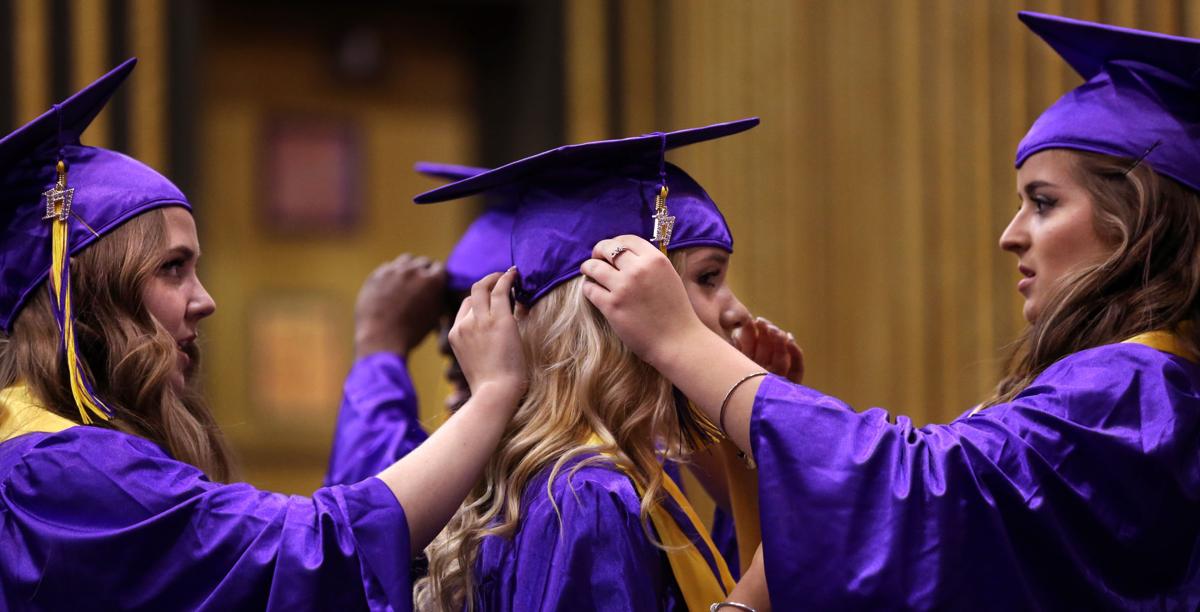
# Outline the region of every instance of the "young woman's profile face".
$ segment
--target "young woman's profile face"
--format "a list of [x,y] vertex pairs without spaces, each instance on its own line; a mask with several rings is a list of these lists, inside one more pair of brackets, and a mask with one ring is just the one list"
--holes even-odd
[[695,247],[684,250],[684,263],[681,273],[685,288],[693,308],[703,323],[710,329],[731,342],[734,330],[751,322],[752,317],[748,310],[738,299],[726,282],[730,254],[722,249],[711,247]]
[[198,322],[215,311],[215,303],[201,283],[196,273],[200,251],[195,224],[191,213],[180,207],[164,208],[167,231],[166,243],[161,252],[155,254],[158,264],[143,292],[143,300],[149,312],[174,338],[177,344],[178,365],[173,381],[177,388],[183,388],[193,365]]
[[1017,189],[1020,205],[1016,214],[1000,238],[1000,248],[1016,254],[1021,278],[1016,288],[1025,298],[1023,313],[1027,321],[1034,322],[1040,314],[1048,295],[1064,277],[1087,266],[1101,263],[1113,250],[1098,236],[1094,221],[1094,201],[1076,177],[1072,155],[1069,151],[1051,149],[1040,152],[1027,159],[1017,173]]

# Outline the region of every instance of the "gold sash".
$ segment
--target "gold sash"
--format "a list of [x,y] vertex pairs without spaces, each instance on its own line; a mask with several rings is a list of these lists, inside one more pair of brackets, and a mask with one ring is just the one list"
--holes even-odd
[[1136,335],[1122,342],[1123,343],[1141,344],[1172,355],[1185,359],[1194,363],[1198,361],[1196,356],[1189,351],[1177,334],[1163,330],[1156,330]]
[[[713,602],[723,601],[736,584],[726,564],[691,505],[675,483],[664,471],[662,475],[664,490],[685,514],[694,530],[699,536],[716,565],[719,576],[715,574],[699,548],[687,535],[667,508],[661,503],[655,504],[650,511],[650,518],[667,555],[674,576],[681,590],[688,609],[693,612],[707,612]],[[587,443],[599,447],[604,445],[603,441],[593,434]],[[637,479],[630,477],[639,495],[645,493]],[[600,453],[610,457],[610,453]]]
[[34,396],[26,385],[19,383],[0,391],[0,443],[26,433],[41,432],[54,433],[76,425],[71,421],[46,410]]
[[[1136,335],[1119,343],[1139,344],[1185,359],[1194,363],[1198,362],[1197,357],[1188,350],[1177,334],[1164,330],[1155,330]],[[983,406],[976,406],[968,416],[973,416],[982,410]]]

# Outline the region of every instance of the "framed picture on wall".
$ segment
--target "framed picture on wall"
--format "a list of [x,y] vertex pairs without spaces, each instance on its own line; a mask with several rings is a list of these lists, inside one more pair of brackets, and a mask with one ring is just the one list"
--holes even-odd
[[292,292],[267,295],[251,301],[248,319],[251,362],[251,399],[259,416],[271,423],[284,423],[301,429],[308,424],[325,424],[333,421],[341,399],[343,379],[350,360],[345,331],[341,326],[339,303],[334,297],[315,293]]
[[351,120],[332,117],[294,114],[274,117],[265,121],[261,167],[267,171],[263,181],[256,181],[261,191],[262,226],[274,234],[311,236],[331,232],[347,232],[355,227],[361,216],[362,151],[358,131]]

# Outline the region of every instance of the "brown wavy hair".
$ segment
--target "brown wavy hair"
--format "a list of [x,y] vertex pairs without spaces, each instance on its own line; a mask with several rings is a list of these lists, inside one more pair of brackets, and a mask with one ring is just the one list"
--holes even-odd
[[1075,352],[1120,341],[1147,331],[1174,330],[1191,353],[1200,356],[1200,326],[1189,324],[1200,318],[1200,193],[1153,171],[1148,162],[1071,150],[1072,170],[1093,201],[1096,233],[1114,249],[1104,261],[1072,273],[1049,295],[1042,312],[1013,346],[1006,374],[984,406],[1010,401],[1055,362]]
[[[639,359],[621,342],[602,315],[582,294],[584,279],[580,276],[554,289],[540,300],[520,323],[522,340],[531,378],[528,392],[506,430],[481,479],[444,530],[426,548],[430,572],[414,586],[418,610],[474,609],[475,588],[473,570],[478,550],[486,536],[512,537],[520,520],[522,496],[528,484],[543,468],[552,467],[545,493],[553,499],[552,486],[561,469],[574,458],[591,455],[576,463],[570,473],[584,466],[609,461],[638,482],[643,490],[640,512],[644,528],[655,542],[647,523],[648,513],[663,493],[662,448],[672,460],[684,460],[701,441],[705,429],[691,410],[677,402],[671,384],[649,365]],[[585,442],[593,432],[602,440],[601,447],[590,446]],[[672,259],[678,266],[683,255],[673,255]],[[596,452],[606,453],[612,459],[596,456]]]
[[[178,345],[172,335],[156,321],[145,307],[141,296],[149,280],[166,261],[167,231],[165,214],[161,208],[138,215],[71,258],[71,286],[77,344],[85,370],[97,395],[114,411],[114,419],[93,424],[148,438],[165,449],[175,458],[198,467],[212,480],[225,481],[232,475],[229,448],[198,388],[197,369],[188,374],[186,389],[175,389],[170,380],[177,362]],[[60,338],[48,285],[35,292],[17,316],[9,337],[0,336],[0,389],[23,381],[49,410],[73,422],[81,422],[71,393],[66,360],[60,349]],[[197,349],[189,349],[193,364],[200,363]]]

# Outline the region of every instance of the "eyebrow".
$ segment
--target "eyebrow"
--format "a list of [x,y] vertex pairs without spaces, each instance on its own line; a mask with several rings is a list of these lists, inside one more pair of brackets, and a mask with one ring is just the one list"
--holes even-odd
[[[1024,185],[1023,190],[1024,193],[1031,193],[1036,190],[1045,187],[1057,187],[1056,184],[1043,180],[1034,180]],[[1021,191],[1017,193],[1020,195]]]
[[698,263],[704,263],[711,262],[720,264],[724,264],[728,262],[729,258],[728,254],[718,252],[714,252],[703,257]]
[[182,256],[186,259],[196,259],[199,257],[199,253],[187,246],[181,245],[177,245],[168,249],[168,253],[175,254]]

